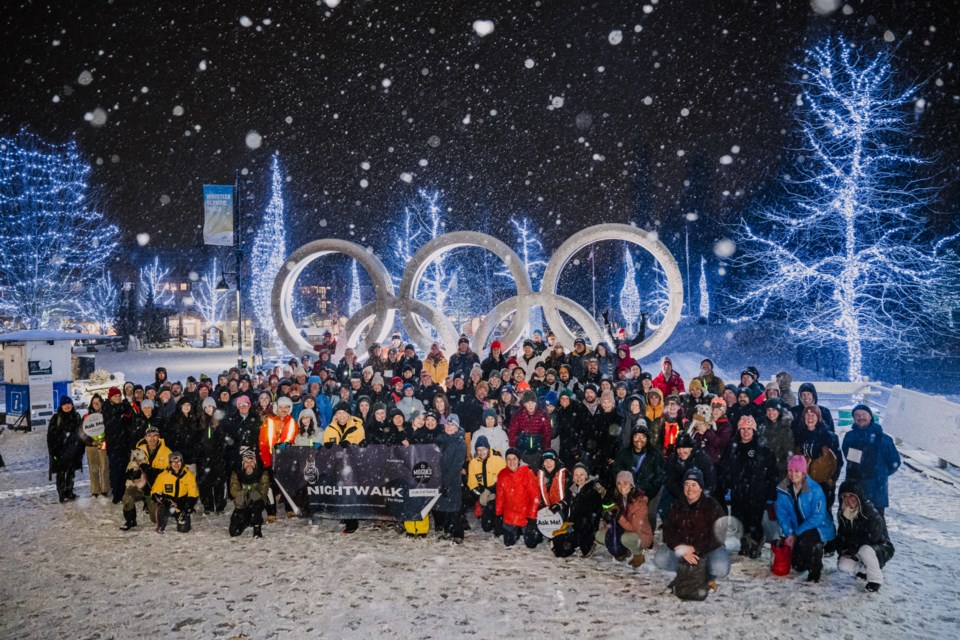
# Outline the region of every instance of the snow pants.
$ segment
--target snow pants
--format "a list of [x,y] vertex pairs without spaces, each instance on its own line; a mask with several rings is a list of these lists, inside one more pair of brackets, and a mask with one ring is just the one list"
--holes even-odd
[[75,477],[75,470],[71,468],[58,470],[55,475],[56,486],[59,498],[61,502],[69,498],[73,493]]
[[863,545],[858,550],[857,556],[853,557],[845,556],[838,557],[838,569],[843,572],[852,574],[860,572],[865,572],[867,576],[867,581],[879,584],[883,584],[883,575],[881,567],[875,551],[870,545]]
[[824,545],[817,529],[810,529],[796,538],[792,555],[792,564],[795,571],[808,571],[813,575],[819,575],[822,570]]
[[460,511],[445,512],[445,511],[434,510],[433,513],[438,531],[454,539],[463,539],[464,533]]
[[109,464],[106,451],[99,446],[87,446],[85,448],[90,478],[90,492],[91,496],[106,495],[110,490]]
[[536,521],[534,518],[531,523],[524,527],[513,525],[503,524],[503,530],[502,535],[505,546],[513,546],[516,542],[522,538],[526,546],[531,549],[536,547],[541,542],[543,537],[536,527]]
[[227,498],[226,477],[222,466],[214,466],[209,469],[209,471],[205,471],[199,481],[199,488],[200,497],[205,513],[220,513],[226,508]]
[[263,516],[264,504],[262,500],[254,500],[256,501],[246,502],[244,508],[236,507],[231,517],[229,527],[229,536],[236,537],[242,534],[245,529],[250,525],[259,526],[263,524]]
[[[710,579],[718,579],[729,575],[731,564],[729,554],[725,547],[721,546],[707,554],[705,558],[701,558],[700,562],[707,561],[707,573]],[[674,551],[666,545],[661,545],[655,554],[654,563],[658,568],[665,571],[676,572],[679,563],[679,559]]]
[[110,486],[114,504],[118,503],[122,500],[125,491],[126,473],[126,467],[130,459],[130,450],[122,450],[107,451],[108,459]]

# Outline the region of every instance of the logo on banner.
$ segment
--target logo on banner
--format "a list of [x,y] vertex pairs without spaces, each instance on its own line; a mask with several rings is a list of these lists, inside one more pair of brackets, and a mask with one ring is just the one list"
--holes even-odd
[[412,467],[412,473],[415,480],[420,484],[429,482],[433,475],[432,467],[427,462],[421,462]]
[[305,466],[303,472],[303,476],[305,481],[310,484],[315,484],[319,478],[319,470],[314,458],[309,458]]

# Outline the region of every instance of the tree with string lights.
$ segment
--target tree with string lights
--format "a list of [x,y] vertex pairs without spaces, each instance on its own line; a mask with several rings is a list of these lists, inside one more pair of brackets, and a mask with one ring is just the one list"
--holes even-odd
[[358,312],[362,305],[360,293],[360,285],[357,264],[357,260],[352,260],[351,273],[351,293],[348,305],[348,316],[352,317]]
[[641,313],[639,291],[636,282],[636,268],[628,247],[624,247],[624,263],[625,267],[624,278],[624,284],[621,290],[619,299],[621,313],[626,323],[626,329],[628,333],[632,333]]
[[735,264],[745,274],[754,274],[733,297],[739,321],[769,314],[782,318],[797,342],[815,346],[842,346],[846,352],[850,381],[863,379],[864,348],[873,345],[902,353],[919,346],[934,327],[935,317],[921,309],[922,302],[943,279],[946,263],[940,260],[945,241],[925,241],[923,211],[933,196],[931,186],[913,172],[928,162],[907,150],[913,120],[905,107],[913,103],[917,87],[897,88],[889,53],[866,55],[840,38],[810,49],[799,69],[801,90],[799,123],[806,149],[793,177],[785,177],[786,199],[758,211],[751,222],[741,222]]
[[87,181],[90,170],[73,142],[61,145],[48,143],[32,134],[23,131],[13,137],[0,139],[0,315],[12,318],[17,325],[28,328],[55,328],[76,311],[76,303],[96,281],[117,246],[119,232],[91,202],[91,191]]
[[[403,208],[404,212],[402,232],[395,242],[394,249],[394,280],[398,286],[403,271],[410,262],[418,249],[424,244],[444,233],[445,225],[440,193],[418,190],[418,200]],[[448,267],[445,253],[431,262],[425,271],[415,296],[438,309],[443,309],[450,293],[450,281],[453,274]]]
[[142,307],[147,303],[148,293],[153,295],[153,304],[158,307],[167,307],[174,302],[174,293],[166,288],[164,282],[170,274],[170,268],[161,266],[158,255],[152,261],[141,267],[139,272],[140,284],[138,289],[140,297],[139,301]]
[[[537,232],[528,218],[517,219],[512,217],[510,221],[514,230],[516,242],[515,249],[520,257],[529,276],[534,290],[539,290],[543,274],[548,263],[546,254]],[[543,321],[542,310],[538,307],[531,310],[530,319],[526,335],[530,335],[534,329],[543,329]],[[508,268],[503,267],[495,275],[512,279],[512,274]]]
[[283,181],[278,155],[274,153],[272,165],[271,196],[259,229],[254,239],[251,254],[252,281],[250,291],[255,314],[262,330],[275,343],[279,341],[273,321],[272,308],[274,281],[286,258],[286,231],[285,208],[282,191]]
[[706,274],[706,261],[705,257],[701,256],[701,271],[699,281],[699,317],[705,320],[709,321],[710,315],[710,301],[708,285]]
[[219,329],[225,318],[231,296],[229,292],[217,289],[217,285],[222,274],[220,266],[216,257],[213,257],[209,270],[197,279],[192,286],[192,298],[194,307],[203,320],[206,330],[213,328]]
[[77,301],[78,314],[85,319],[96,323],[100,334],[105,335],[110,329],[116,325],[119,311],[120,291],[113,279],[112,274],[104,269],[100,276],[82,298]]

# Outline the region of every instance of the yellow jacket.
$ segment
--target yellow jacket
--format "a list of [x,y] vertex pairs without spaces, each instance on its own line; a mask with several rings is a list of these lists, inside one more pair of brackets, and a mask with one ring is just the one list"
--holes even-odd
[[323,443],[331,442],[338,444],[345,440],[347,443],[358,444],[365,439],[365,432],[363,422],[357,417],[351,416],[348,420],[345,426],[342,427],[337,423],[336,419],[327,426],[323,434]]
[[476,489],[480,490],[493,488],[496,485],[497,477],[502,469],[506,466],[504,459],[498,455],[494,455],[491,453],[485,461],[477,457],[471,459],[468,466],[467,481],[468,488],[472,491]]
[[155,495],[159,494],[177,499],[185,497],[192,498],[199,498],[199,493],[195,476],[185,465],[181,470],[179,474],[174,474],[172,470],[168,469],[162,472],[154,483],[150,494]]
[[445,357],[435,364],[429,357],[425,357],[422,362],[423,370],[429,373],[434,383],[445,387],[445,383],[449,368],[449,362]]
[[169,457],[171,450],[165,444],[164,440],[160,437],[158,447],[152,458],[148,449],[147,444],[145,439],[141,439],[137,444],[137,448],[143,451],[147,462],[154,471],[154,475],[167,469],[169,465]]

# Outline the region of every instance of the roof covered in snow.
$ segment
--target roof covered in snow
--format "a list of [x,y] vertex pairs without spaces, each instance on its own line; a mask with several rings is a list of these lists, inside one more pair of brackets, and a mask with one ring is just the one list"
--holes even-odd
[[70,332],[47,330],[22,330],[4,334],[0,334],[0,343],[22,342],[35,341],[56,341],[71,340],[94,339],[106,339],[114,337],[105,335]]

